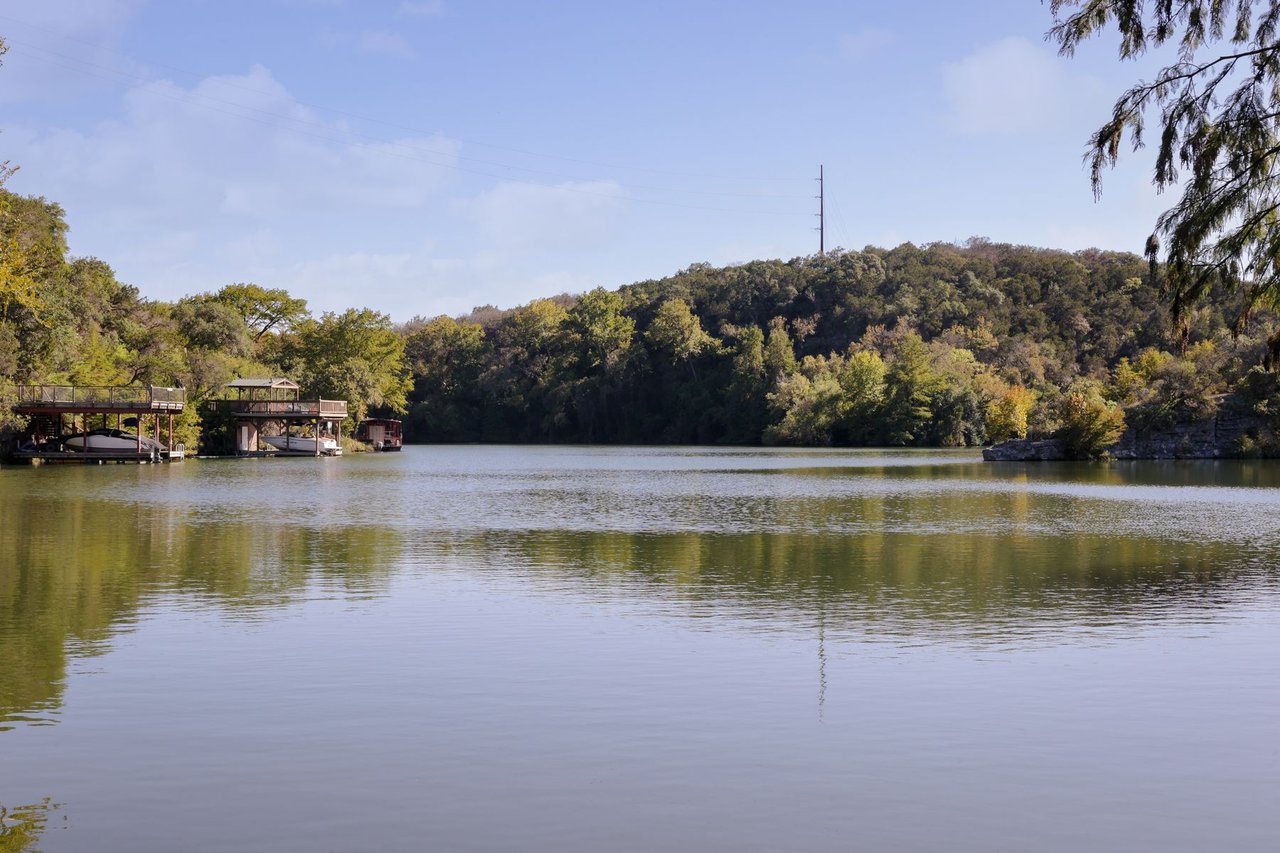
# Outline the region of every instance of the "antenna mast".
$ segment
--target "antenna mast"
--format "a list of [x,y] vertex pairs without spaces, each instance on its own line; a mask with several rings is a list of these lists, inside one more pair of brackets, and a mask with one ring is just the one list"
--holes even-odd
[[819,219],[819,226],[815,229],[819,231],[819,239],[820,243],[819,252],[820,255],[825,255],[825,212],[824,208],[825,204],[824,191],[824,167],[820,163],[818,180],[819,186],[819,195],[816,197],[819,201],[819,211],[816,215]]

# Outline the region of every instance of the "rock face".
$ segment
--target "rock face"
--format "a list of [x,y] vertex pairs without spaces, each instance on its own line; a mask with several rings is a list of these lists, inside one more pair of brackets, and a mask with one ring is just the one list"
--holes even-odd
[[[1268,427],[1258,415],[1223,408],[1215,417],[1156,430],[1137,431],[1131,426],[1107,452],[1115,459],[1213,459],[1239,457],[1243,439],[1263,433]],[[1045,439],[1015,439],[983,449],[983,458],[987,461],[1054,461],[1070,459],[1062,439]]]
[[1030,439],[1014,439],[983,449],[983,457],[985,461],[1049,461],[1064,460],[1068,458],[1063,440],[1055,438],[1034,440]]

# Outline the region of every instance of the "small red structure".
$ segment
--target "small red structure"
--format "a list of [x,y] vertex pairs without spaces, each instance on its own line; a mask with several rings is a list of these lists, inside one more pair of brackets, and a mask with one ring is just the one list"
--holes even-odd
[[402,422],[396,419],[374,418],[368,418],[361,421],[357,427],[356,440],[371,445],[374,450],[380,452],[393,452],[402,450]]

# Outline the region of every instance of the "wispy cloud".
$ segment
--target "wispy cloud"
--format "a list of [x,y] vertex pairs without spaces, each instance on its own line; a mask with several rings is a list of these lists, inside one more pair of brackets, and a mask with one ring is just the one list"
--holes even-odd
[[[427,210],[445,211],[459,144],[441,136],[428,136],[371,142],[305,108],[266,68],[256,67],[245,74],[210,77],[189,88],[165,80],[136,85],[125,95],[123,114],[85,130],[34,130],[16,125],[7,129],[5,155],[24,166],[11,182],[18,192],[55,186],[76,227],[75,251],[109,256],[127,278],[161,299],[220,285],[206,278],[218,259],[233,255],[257,270],[271,258],[306,258],[319,246],[333,252],[350,243],[351,221],[385,217],[393,222],[418,222]],[[317,282],[317,289],[342,282]]]
[[612,181],[570,182],[552,185],[512,182],[501,183],[464,204],[465,210],[484,233],[491,249],[500,253],[537,250],[565,252],[583,251],[597,248],[614,233],[621,214],[628,205],[622,187]]
[[1069,123],[1083,108],[1090,109],[1100,101],[1101,83],[1088,75],[1070,73],[1064,62],[1050,50],[1023,37],[1010,37],[980,48],[961,61],[943,65],[943,91],[947,101],[947,122],[953,129],[966,134],[1005,134],[1053,131]]

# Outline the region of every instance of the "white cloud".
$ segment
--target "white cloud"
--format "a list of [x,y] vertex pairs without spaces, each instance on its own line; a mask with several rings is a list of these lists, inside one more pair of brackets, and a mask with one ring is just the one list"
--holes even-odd
[[407,41],[400,35],[385,31],[369,31],[361,34],[357,41],[357,46],[360,51],[367,54],[403,59],[413,58],[415,54]]
[[82,133],[55,130],[43,134],[21,133],[26,149],[17,157],[28,173],[57,173],[68,185],[78,181],[92,186],[119,189],[121,197],[153,206],[159,220],[217,212],[257,218],[274,216],[303,202],[389,207],[414,206],[437,193],[448,178],[460,144],[440,136],[383,141],[364,140],[342,124],[325,122],[301,104],[263,67],[254,67],[247,74],[211,77],[188,89],[164,80],[136,86],[125,95],[125,116]]
[[[255,275],[292,270],[296,259],[327,255],[349,247],[379,247],[421,240],[422,218],[430,211],[446,215],[459,142],[440,136],[375,141],[362,138],[344,124],[326,121],[301,104],[265,68],[255,67],[246,74],[207,78],[190,89],[165,80],[139,85],[126,92],[119,117],[82,130],[11,128],[5,133],[6,156],[23,166],[9,186],[17,192],[36,192],[58,200],[68,212],[73,253],[100,255],[151,297],[169,299]],[[330,279],[308,282],[300,294],[340,287],[369,287],[370,278],[348,275],[334,267]],[[371,272],[393,274],[398,267],[384,259],[367,265]]]
[[1021,37],[1010,37],[979,49],[960,61],[943,65],[943,89],[948,105],[947,122],[953,129],[966,134],[1003,134],[1052,131],[1071,123],[1081,110],[1097,105],[1102,90],[1100,82],[1090,76],[1069,74],[1065,63],[1050,50]]
[[330,255],[298,262],[274,275],[272,280],[294,293],[304,296],[318,310],[341,310],[347,307],[385,307],[391,300],[424,284],[426,265],[422,259],[409,252],[379,253],[357,251]]
[[842,34],[839,38],[838,49],[841,57],[848,60],[860,60],[872,54],[891,43],[894,39],[893,34],[886,30],[874,27],[867,27],[853,33]]
[[619,184],[609,181],[538,184],[502,182],[467,198],[450,199],[460,142],[439,136],[376,141],[362,138],[344,123],[329,121],[300,103],[266,68],[254,67],[244,74],[210,77],[190,87],[159,79],[125,91],[117,117],[80,130],[13,127],[5,134],[6,154],[24,166],[10,185],[17,192],[36,192],[58,200],[68,212],[73,253],[101,256],[149,297],[167,300],[244,280],[287,289],[306,299],[316,312],[365,305],[404,320],[416,314],[464,313],[478,303],[517,304],[544,293],[584,290],[601,283],[584,273],[615,240],[630,204]]

